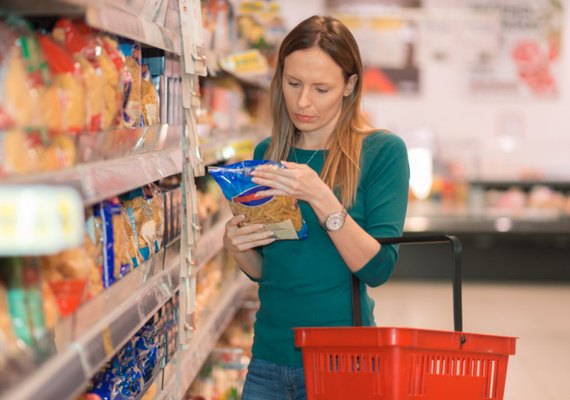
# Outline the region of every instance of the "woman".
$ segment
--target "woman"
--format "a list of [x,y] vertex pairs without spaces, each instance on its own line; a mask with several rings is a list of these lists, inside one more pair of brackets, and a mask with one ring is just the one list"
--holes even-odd
[[272,136],[256,146],[253,158],[283,161],[287,168],[259,167],[252,173],[254,182],[271,188],[260,195],[287,195],[297,198],[309,231],[307,240],[276,240],[263,225],[241,223],[245,216],[235,216],[227,223],[224,238],[225,247],[248,276],[259,284],[260,308],[256,317],[252,354],[242,398],[248,400],[305,399],[305,392],[301,350],[294,347],[293,327],[320,326],[348,326],[352,324],[351,293],[351,273],[355,274],[361,281],[362,320],[364,325],[373,325],[373,302],[366,293],[366,285],[377,286],[388,281],[397,259],[397,249],[391,246],[381,246],[373,237],[401,236],[407,206],[409,171],[406,147],[400,138],[386,131],[375,131],[364,121],[360,108],[363,70],[357,42],[347,28],[335,18],[314,16],[302,22],[287,35],[281,45],[275,74],[271,86]]

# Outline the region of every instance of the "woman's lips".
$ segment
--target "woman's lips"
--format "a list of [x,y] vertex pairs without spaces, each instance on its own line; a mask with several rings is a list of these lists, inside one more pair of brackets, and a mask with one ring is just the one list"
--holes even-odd
[[316,118],[313,116],[309,116],[295,113],[295,118],[300,122],[306,123],[309,122],[313,121]]

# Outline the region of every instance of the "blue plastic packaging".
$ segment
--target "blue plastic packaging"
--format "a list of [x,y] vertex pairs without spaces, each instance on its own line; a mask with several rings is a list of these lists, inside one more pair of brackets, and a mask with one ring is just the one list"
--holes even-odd
[[305,239],[308,235],[307,225],[303,219],[296,199],[288,196],[274,196],[260,197],[256,195],[257,192],[270,189],[266,186],[258,185],[252,181],[251,172],[260,165],[274,165],[282,168],[286,168],[283,164],[268,160],[247,160],[221,167],[209,167],[208,171],[221,188],[224,195],[230,202],[230,206],[234,215],[242,214],[246,216],[246,223],[261,223],[274,233],[277,240],[298,239]]

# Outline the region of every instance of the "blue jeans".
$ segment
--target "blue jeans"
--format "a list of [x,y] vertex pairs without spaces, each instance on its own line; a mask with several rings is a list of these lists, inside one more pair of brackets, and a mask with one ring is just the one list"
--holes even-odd
[[306,400],[305,380],[303,367],[294,367],[282,366],[253,357],[249,365],[242,394],[242,400]]

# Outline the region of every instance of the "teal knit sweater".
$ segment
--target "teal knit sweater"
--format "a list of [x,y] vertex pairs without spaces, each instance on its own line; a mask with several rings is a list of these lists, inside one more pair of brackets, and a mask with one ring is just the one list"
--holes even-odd
[[[257,313],[254,328],[254,341],[252,352],[255,357],[281,365],[292,366],[302,366],[301,350],[294,347],[293,327],[326,326],[348,326],[352,325],[351,284],[350,271],[327,234],[320,225],[311,207],[305,201],[299,201],[301,212],[309,228],[308,239],[278,241],[259,249],[263,258],[261,279],[257,280],[259,287],[260,308]],[[407,152],[404,142],[397,136],[385,131],[377,131],[364,139],[361,161],[361,175],[355,203],[349,211],[350,216],[373,237],[401,236],[407,207],[409,175]],[[365,284],[374,287],[385,283],[391,275],[398,256],[396,246],[382,246],[381,250],[356,274],[361,280],[362,319],[364,325],[374,325],[373,312],[374,302],[367,294]],[[309,166],[319,173],[323,166],[326,151],[320,151],[312,157],[315,151],[295,148],[290,152],[289,161],[305,163],[311,158]],[[270,139],[266,139],[256,146],[254,159],[263,159]]]

